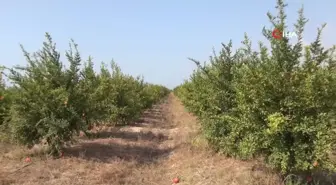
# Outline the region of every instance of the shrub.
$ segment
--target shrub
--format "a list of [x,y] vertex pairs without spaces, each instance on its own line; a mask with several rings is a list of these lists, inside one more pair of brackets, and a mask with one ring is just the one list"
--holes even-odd
[[16,67],[10,70],[9,79],[14,83],[14,87],[18,93],[14,99],[10,111],[10,122],[9,126],[12,137],[20,143],[30,146],[39,143],[44,138],[51,148],[51,153],[56,154],[59,150],[64,142],[71,140],[73,133],[76,131],[82,130],[85,125],[81,116],[85,103],[85,98],[78,89],[80,78],[79,71],[79,67],[81,63],[81,59],[75,43],[70,44],[70,50],[65,53],[70,65],[68,69],[65,68],[60,60],[60,54],[57,50],[49,34],[46,34],[47,41],[44,44],[43,49],[31,55],[22,48],[28,63],[27,67]]
[[15,93],[13,90],[7,87],[6,88],[5,82],[3,78],[3,73],[4,67],[1,67],[0,65],[0,141],[2,142],[6,142],[10,141],[10,139],[8,133],[6,132],[8,119],[9,111],[12,98],[12,97]]
[[[3,76],[2,74],[2,70],[4,69],[0,68],[0,125],[2,125],[4,121],[5,117],[7,113],[7,99],[6,95],[5,94],[5,86],[2,76]],[[6,98],[6,99],[5,100],[5,96]]]
[[[96,73],[93,68],[93,64],[91,56],[81,70],[80,68],[83,63],[74,40],[70,44],[70,48],[66,53],[66,58],[69,63],[68,67],[64,66],[60,59],[60,53],[56,50],[56,46],[51,37],[47,32],[46,39],[41,50],[31,55],[22,48],[28,64],[26,67],[17,66],[9,70],[8,77],[13,84],[11,88],[13,95],[11,103],[1,107],[0,112],[0,119],[8,118],[8,120],[2,128],[6,130],[14,141],[30,146],[37,144],[44,140],[50,147],[51,154],[55,155],[59,153],[65,142],[72,141],[74,135],[82,131],[86,133],[91,128],[93,123],[106,122],[117,124],[125,124],[136,119],[145,108],[147,108],[167,94],[167,88],[145,84],[140,77],[135,78],[131,76],[123,74],[118,66],[113,61],[111,64],[111,73],[103,62],[100,73]],[[5,92],[2,83],[0,86],[0,96]],[[0,101],[1,106],[4,101]]]
[[[272,31],[264,28],[263,34],[270,42],[271,52],[260,42],[260,51],[256,52],[251,49],[251,43],[246,35],[243,42],[244,46],[232,54],[231,49],[231,42],[227,45],[223,45],[220,55],[211,57],[209,65],[201,66],[198,61],[192,60],[200,67],[194,73],[189,81],[174,90],[181,98],[184,104],[201,119],[206,136],[216,149],[228,155],[245,159],[249,159],[259,155],[265,155],[268,164],[284,173],[303,171],[309,172],[319,168],[331,170],[336,169],[329,159],[329,155],[335,142],[335,133],[333,129],[334,124],[335,110],[336,88],[335,58],[333,54],[336,48],[323,49],[320,39],[323,26],[318,32],[316,40],[308,46],[303,46],[302,41],[304,26],[307,21],[303,15],[303,8],[299,12],[299,18],[295,26],[298,37],[297,43],[291,45],[287,37],[280,40],[272,38]],[[286,29],[285,20],[286,16],[284,12],[285,5],[282,0],[277,0],[277,7],[279,11],[278,16],[268,15],[273,26],[281,30]]]

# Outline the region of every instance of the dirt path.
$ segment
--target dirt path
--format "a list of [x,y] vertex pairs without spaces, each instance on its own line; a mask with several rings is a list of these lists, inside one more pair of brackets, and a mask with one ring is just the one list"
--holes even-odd
[[186,111],[177,98],[171,94],[163,102],[144,113],[142,121],[131,126],[118,128],[104,128],[98,132],[98,138],[90,140],[82,137],[78,144],[65,150],[65,156],[60,159],[47,159],[43,157],[32,157],[32,164],[16,172],[13,172],[26,164],[23,161],[26,151],[11,150],[0,157],[0,184],[23,184],[30,185],[34,184],[63,185],[91,185],[95,184],[128,185],[171,185],[174,177],[180,177],[180,185],[224,185],[279,184],[276,175],[255,168],[256,162],[244,162],[223,157],[210,152],[201,136],[198,134],[199,130],[196,119]]

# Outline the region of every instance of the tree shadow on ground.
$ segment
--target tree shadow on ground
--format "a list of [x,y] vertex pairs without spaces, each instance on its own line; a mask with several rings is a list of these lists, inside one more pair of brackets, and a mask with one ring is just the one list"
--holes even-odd
[[159,143],[169,139],[169,137],[161,133],[156,134],[150,131],[148,132],[133,132],[127,131],[113,130],[113,129],[109,131],[103,131],[95,133],[92,133],[91,137],[94,138],[118,138],[130,141],[139,141],[143,140],[150,141],[158,142]]
[[169,119],[165,116],[167,114],[165,114],[160,111],[158,112],[160,113],[155,113],[155,111],[151,110],[147,112],[144,112],[140,118],[133,122],[126,125],[131,126],[142,127],[155,128],[170,129],[175,127],[175,126],[171,124],[167,124],[168,121],[169,123]]
[[325,172],[317,172],[313,175],[313,179],[317,179],[315,180],[321,185],[335,185],[336,183],[336,173],[330,174],[329,174]]
[[149,112],[151,113],[143,113],[140,119],[146,119],[157,120],[161,120],[165,118],[163,114],[161,113],[153,113]]
[[142,123],[147,123],[148,125],[159,124],[165,124],[164,122],[167,120],[164,118],[159,118],[161,119],[157,118],[141,117],[141,118],[137,120],[137,122]]
[[128,161],[135,161],[140,164],[146,164],[155,162],[161,158],[168,157],[169,155],[175,148],[160,149],[154,146],[143,146],[127,145],[123,145],[116,143],[109,143],[105,144],[92,142],[90,143],[82,143],[78,145],[64,150],[67,156],[71,157],[75,157],[93,161],[107,163],[111,161],[121,160]]
[[160,119],[162,120],[143,118],[141,118],[136,121],[132,122],[134,123],[130,123],[126,126],[129,126],[144,127],[151,128],[166,129],[170,129],[175,128],[175,125],[171,124],[167,124],[165,123],[170,121],[169,120],[165,118]]
[[[289,174],[285,176],[281,177],[283,178],[283,183],[286,184],[297,184],[300,182],[299,184],[316,185],[335,185],[336,183],[336,173],[332,174],[320,171],[317,171],[312,174],[312,179],[311,183],[308,183],[308,178],[310,175],[302,173],[297,173]],[[263,163],[258,163],[258,165],[254,165],[251,170],[252,171],[254,175],[258,175],[258,172],[272,173],[276,172]]]
[[309,175],[297,174],[291,174],[285,177],[284,178],[284,183],[287,184],[296,184],[299,182],[301,183],[299,184],[316,185],[334,185],[336,181],[336,174],[330,174],[323,172],[316,172],[311,176],[311,180],[308,180]]

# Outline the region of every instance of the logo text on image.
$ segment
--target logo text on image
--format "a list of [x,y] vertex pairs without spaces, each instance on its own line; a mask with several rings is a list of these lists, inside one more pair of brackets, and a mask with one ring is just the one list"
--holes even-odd
[[283,38],[287,38],[289,39],[295,37],[297,37],[297,34],[294,32],[285,31],[281,31],[281,30],[276,28],[276,29],[273,30],[272,34],[273,38],[279,40]]

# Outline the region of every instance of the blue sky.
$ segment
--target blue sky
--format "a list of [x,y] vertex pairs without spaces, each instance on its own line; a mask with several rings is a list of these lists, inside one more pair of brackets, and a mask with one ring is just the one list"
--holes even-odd
[[[246,31],[256,46],[258,40],[264,40],[261,31],[263,25],[270,26],[266,15],[268,11],[274,12],[275,0],[169,0],[125,0],[121,1],[111,0],[73,0],[69,1],[63,0],[52,1],[38,0],[23,1],[23,0],[2,1],[0,8],[0,21],[1,25],[0,36],[0,64],[8,66],[26,64],[19,46],[20,42],[30,52],[40,49],[44,40],[44,33],[49,32],[57,44],[58,48],[63,54],[68,47],[69,40],[73,38],[78,45],[82,56],[86,59],[90,54],[94,59],[97,70],[101,61],[108,62],[114,59],[125,73],[136,75],[144,75],[146,81],[165,85],[172,88],[187,79],[196,66],[186,58],[191,57],[202,61],[207,60],[213,47],[219,49],[221,42],[225,43],[232,39],[235,47],[239,47],[245,31]],[[313,40],[316,35],[316,28],[324,22],[328,23],[323,36],[325,47],[336,43],[336,38],[333,34],[336,29],[336,21],[335,0],[287,0],[288,23],[292,24],[297,18],[297,10],[304,4],[306,17],[310,20],[306,28],[304,39],[307,43]]]

